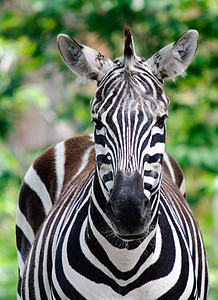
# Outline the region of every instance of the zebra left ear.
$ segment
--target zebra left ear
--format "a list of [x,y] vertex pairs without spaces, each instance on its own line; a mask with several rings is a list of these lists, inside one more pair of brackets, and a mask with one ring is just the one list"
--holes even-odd
[[86,46],[80,44],[76,41],[67,35],[63,34],[59,34],[57,39],[59,51],[63,60],[68,67],[75,73],[80,76],[87,78],[85,79],[90,79],[94,80],[99,81],[104,77],[113,64],[111,60],[95,50]]
[[177,41],[163,48],[155,54],[149,59],[148,59],[146,63],[156,77],[161,80],[168,79],[173,79],[179,75],[185,76],[185,71],[191,63],[195,56],[197,50],[198,44],[198,38],[199,36],[197,30],[189,30],[178,38]]

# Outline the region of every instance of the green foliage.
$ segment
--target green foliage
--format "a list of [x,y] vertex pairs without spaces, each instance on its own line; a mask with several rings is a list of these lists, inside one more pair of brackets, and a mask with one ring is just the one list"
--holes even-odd
[[18,161],[7,145],[0,141],[0,166],[1,164],[0,174],[0,243],[0,299],[14,299],[16,293],[17,271],[17,264],[15,236],[15,226],[16,204],[16,200],[18,196],[18,188],[21,183],[19,170],[20,166]]
[[63,102],[64,103],[60,102],[55,106],[55,109],[58,113],[59,118],[62,119],[72,121],[72,119],[74,120],[74,124],[77,126],[77,130],[80,132],[90,131],[91,124],[90,119],[90,112],[89,114],[90,108],[90,101],[91,97],[90,95],[76,94],[71,101]]
[[[97,0],[93,1],[83,0],[35,0],[21,1],[1,1],[0,23],[0,159],[0,299],[14,299],[16,291],[16,282],[17,270],[14,227],[16,205],[21,181],[27,167],[36,156],[37,150],[32,154],[18,151],[9,138],[16,128],[17,121],[21,118],[21,111],[33,105],[44,112],[50,107],[54,113],[52,125],[62,120],[72,123],[79,133],[91,130],[89,102],[93,94],[93,88],[86,88],[85,84],[78,86],[73,83],[72,75],[60,59],[56,45],[56,36],[62,32],[70,35],[82,42],[98,50],[98,47],[91,43],[90,33],[95,37],[95,41],[100,41],[107,47],[112,59],[123,54],[123,39],[122,32],[125,24],[130,25],[134,35],[137,53],[147,58],[167,44],[177,39],[179,35],[191,28],[199,30],[200,38],[197,56],[187,71],[187,79],[179,78],[174,82],[165,82],[165,90],[171,101],[168,124],[167,150],[177,159],[185,172],[188,200],[192,205],[201,226],[205,241],[210,269],[210,300],[217,299],[218,289],[218,255],[216,250],[218,230],[217,216],[218,210],[217,198],[218,192],[218,158],[217,153],[218,141],[217,78],[218,48],[217,44],[218,28],[217,23],[218,9],[215,0],[155,0]],[[49,82],[53,95],[49,94],[42,85]],[[60,81],[58,75],[62,76]]]

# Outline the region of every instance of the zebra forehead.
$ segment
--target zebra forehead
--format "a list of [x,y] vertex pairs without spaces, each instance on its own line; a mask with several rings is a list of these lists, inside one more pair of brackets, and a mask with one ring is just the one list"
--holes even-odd
[[111,72],[101,85],[97,89],[95,96],[91,102],[92,112],[93,113],[103,114],[106,111],[111,111],[115,109],[119,106],[120,109],[128,110],[134,111],[136,108],[141,110],[145,110],[149,109],[150,112],[166,111],[168,107],[169,103],[169,99],[167,98],[161,85],[149,74],[133,71],[119,70],[115,70],[115,73]]

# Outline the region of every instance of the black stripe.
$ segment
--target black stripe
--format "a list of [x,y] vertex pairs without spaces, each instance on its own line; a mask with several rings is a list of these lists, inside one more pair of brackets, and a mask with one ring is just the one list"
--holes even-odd
[[152,136],[152,140],[150,146],[153,147],[157,144],[155,143],[160,143],[164,144],[165,142],[165,129],[163,134],[157,133],[153,135]]
[[22,258],[25,264],[25,261],[28,255],[29,250],[31,246],[31,245],[26,237],[23,232],[21,228],[20,230],[20,227],[16,226],[16,236],[17,248],[20,253],[21,253]]
[[[42,203],[37,194],[25,183],[23,183],[20,194],[19,199],[19,207],[21,211],[26,218],[28,222],[32,228],[35,234],[36,234],[43,221],[45,217],[44,209],[42,205]],[[34,208],[34,209],[31,208],[35,207]]]

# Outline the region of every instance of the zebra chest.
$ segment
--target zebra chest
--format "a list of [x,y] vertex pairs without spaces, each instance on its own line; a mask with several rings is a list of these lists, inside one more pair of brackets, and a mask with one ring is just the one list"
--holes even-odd
[[[180,241],[176,232],[167,233],[158,226],[156,231],[155,238],[151,236],[146,240],[136,249],[132,250],[122,249],[107,245],[106,239],[104,243],[96,236],[91,233],[87,234],[87,223],[88,203],[81,210],[72,226],[67,225],[63,232],[63,236],[59,239],[52,272],[52,279],[59,283],[51,288],[55,299],[59,296],[62,299],[89,299],[104,300],[119,299],[132,300],[143,299],[157,299],[163,296],[163,299],[177,299],[175,295],[186,289],[184,284],[191,280],[190,274],[183,268],[186,274],[183,281],[183,274],[181,274],[183,259],[188,263],[189,258],[184,256],[182,249],[179,245]],[[187,290],[183,299],[187,299],[191,291]],[[172,291],[173,286],[177,288]]]

